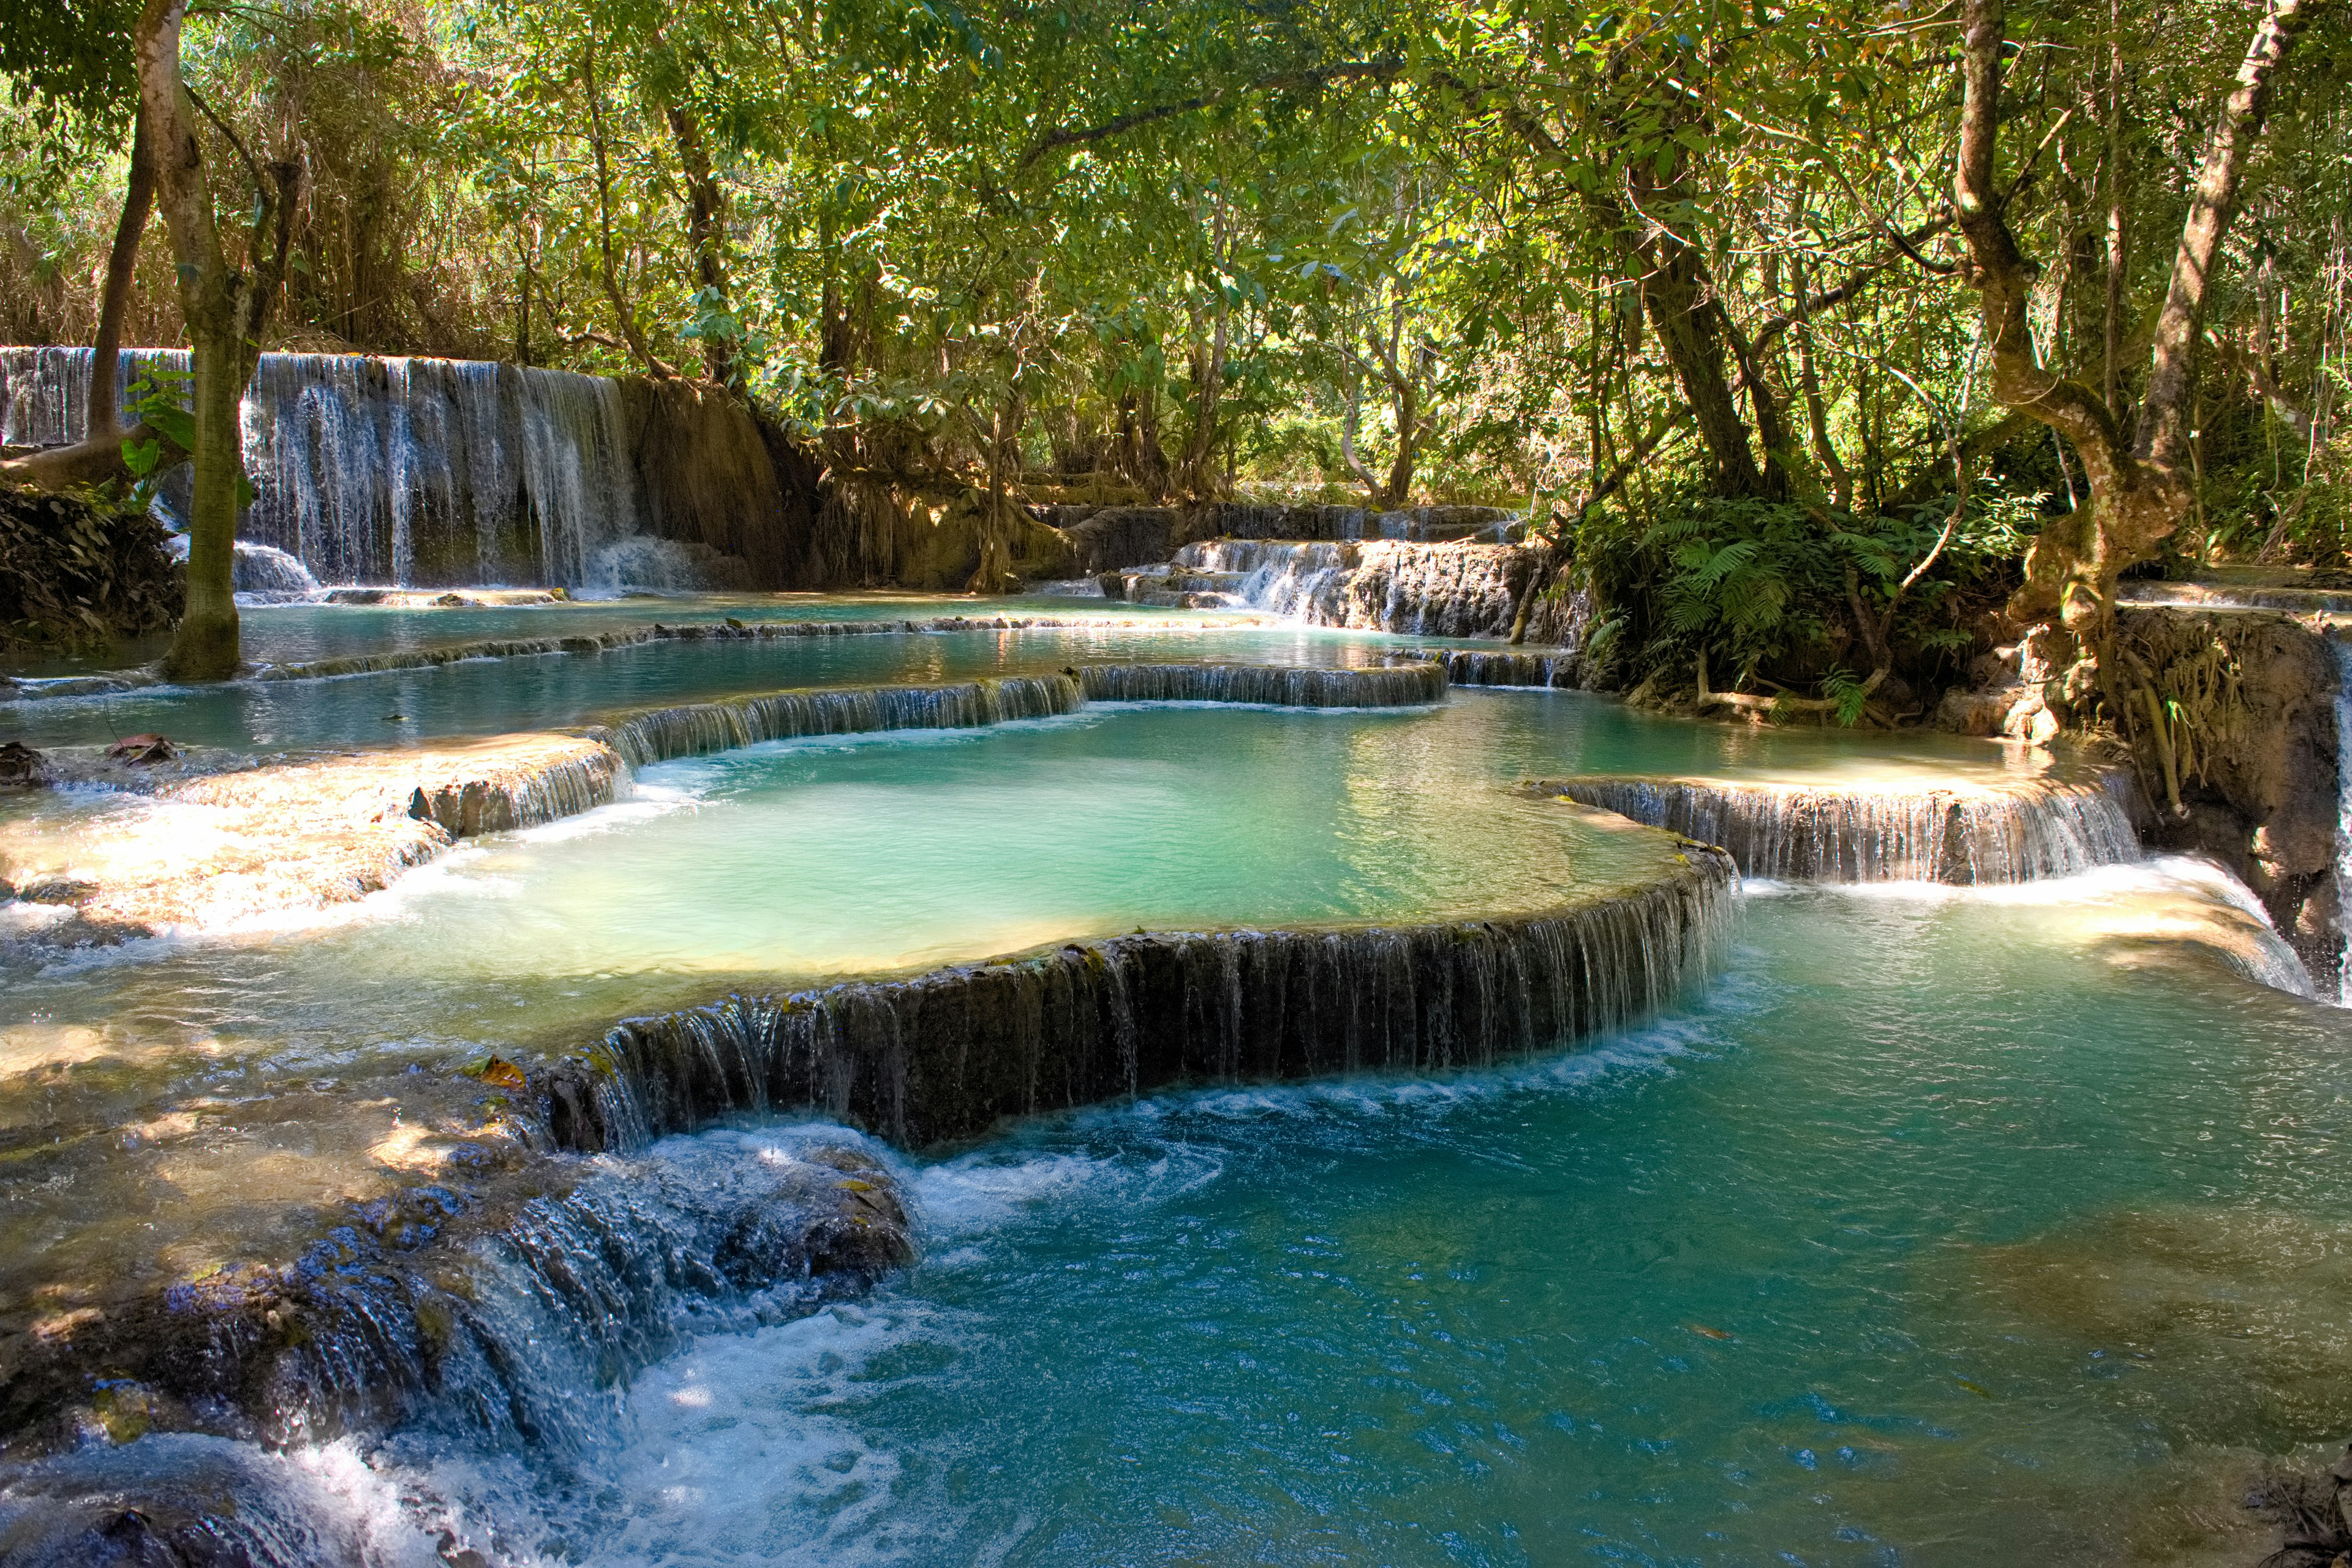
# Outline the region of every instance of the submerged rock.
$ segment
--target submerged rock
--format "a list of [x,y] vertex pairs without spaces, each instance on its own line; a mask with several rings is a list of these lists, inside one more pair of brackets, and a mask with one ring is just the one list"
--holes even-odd
[[108,747],[104,754],[109,762],[131,765],[148,765],[176,761],[181,755],[181,749],[164,736],[155,733],[144,733],[125,738]]
[[715,1259],[721,1272],[740,1290],[764,1290],[781,1282],[829,1280],[860,1290],[913,1260],[914,1249],[908,1215],[890,1176],[877,1160],[845,1146],[812,1150],[769,1191],[747,1204],[719,1247]]
[[0,744],[0,785],[34,785],[42,782],[43,754],[19,742],[12,741]]

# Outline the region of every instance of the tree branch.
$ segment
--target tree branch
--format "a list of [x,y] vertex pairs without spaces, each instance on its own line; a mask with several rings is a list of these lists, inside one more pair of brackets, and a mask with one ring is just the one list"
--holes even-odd
[[1239,94],[1324,85],[1336,80],[1390,80],[1402,74],[1406,67],[1402,61],[1382,60],[1343,63],[1299,71],[1276,73],[1247,83],[1216,89],[1181,100],[1132,110],[1091,127],[1057,130],[1047,134],[1022,154],[1015,163],[1015,171],[1024,171],[1053,151],[1108,140],[1140,127],[1208,108]]

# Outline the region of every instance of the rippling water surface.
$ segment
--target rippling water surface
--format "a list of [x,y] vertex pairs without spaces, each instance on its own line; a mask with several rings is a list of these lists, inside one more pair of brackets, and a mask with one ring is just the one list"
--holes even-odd
[[[2218,908],[2210,870],[2160,860],[2020,889],[1748,889],[1725,974],[1643,1030],[1487,1076],[1196,1093],[1020,1128],[985,1147],[900,1163],[916,1195],[925,1260],[867,1302],[781,1326],[701,1337],[614,1391],[617,1416],[541,1454],[489,1454],[412,1432],[366,1465],[348,1446],[270,1462],[402,1562],[419,1516],[516,1563],[1923,1563],[2251,1561],[2235,1486],[2249,1456],[2340,1439],[2352,1424],[2352,1036],[2346,1014],[2265,989],[2168,936]],[[636,802],[467,849],[336,922],[8,970],[0,1005],[9,1132],[21,1144],[77,1093],[104,1106],[232,1079],[252,1122],[338,1062],[577,1043],[614,1016],[737,984],[928,964],[1138,925],[1257,923],[1522,908],[1618,878],[1631,862],[1609,828],[1504,792],[1516,778],[1612,770],[1790,778],[1990,778],[2034,763],[1985,742],[1769,733],[1669,722],[1572,694],[1457,692],[1439,709],[1373,713],[1102,710],[985,732],[789,743],[647,771]],[[699,645],[145,702],[124,714],[200,739],[357,738],[369,712],[426,714],[436,733],[552,721],[634,700],[840,679],[948,679],[1084,655],[1083,640],[958,636],[747,649]],[[1383,651],[1380,640],[1282,630],[1124,640],[1120,655],[1350,660]],[[183,1214],[253,1158],[226,1137],[142,1168],[137,1203]],[[26,1247],[74,1203],[123,1207],[91,1164],[80,1198],[10,1185],[6,1234]],[[21,800],[0,825],[11,847],[69,831]],[[741,1128],[685,1141],[707,1159],[740,1146]],[[270,1180],[312,1181],[289,1142]]]
[[636,1382],[623,1423],[567,1466],[441,1457],[433,1475],[513,1546],[604,1562],[1917,1563],[2228,1560],[2238,1453],[2336,1439],[2352,1417],[2342,1305],[2352,1290],[2352,1168],[2343,1157],[2352,1062],[2339,1014],[2221,976],[2068,939],[2080,915],[2158,887],[2163,870],[2109,874],[2016,900],[1906,893],[1773,892],[1747,901],[1729,973],[1689,1010],[1597,1049],[1487,1077],[1205,1094],[1091,1113],[917,1169],[929,1259],[882,1298],[803,1322],[699,1342]]

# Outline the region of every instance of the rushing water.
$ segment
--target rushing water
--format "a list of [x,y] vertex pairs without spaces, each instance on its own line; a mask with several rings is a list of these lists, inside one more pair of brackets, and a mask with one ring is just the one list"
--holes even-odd
[[2231,1513],[2230,1450],[2327,1441],[2352,1418],[2341,1316],[2352,1184],[2341,1152],[2352,1064],[2339,1016],[2195,968],[2138,967],[2077,937],[2084,914],[2164,873],[2113,872],[2023,895],[1790,892],[1750,900],[1728,974],[1680,1015],[1580,1057],[1430,1084],[1376,1080],[1175,1098],[1064,1120],[918,1173],[926,1262],[877,1300],[805,1321],[698,1342],[636,1382],[624,1418],[569,1464],[415,1452],[478,1539],[604,1563],[1263,1562],[1961,1563],[2154,1559],[2204,1540],[2189,1509]]
[[[980,1148],[892,1159],[912,1192],[923,1261],[867,1300],[792,1321],[675,1304],[643,1357],[583,1361],[572,1426],[526,1445],[442,1422],[283,1458],[177,1437],[88,1459],[117,1485],[218,1465],[352,1560],[431,1563],[439,1529],[499,1563],[1944,1563],[2247,1559],[2234,1488],[2248,1456],[2339,1439],[2352,1415],[2341,1304],[2352,1284],[2352,1172],[2343,1156],[2352,1016],[2248,981],[2242,895],[2199,863],[2155,860],[2009,889],[1749,887],[1725,973],[1654,1021],[1580,1051],[1476,1073],[1181,1094],[1018,1126]],[[303,1244],[310,1210],[383,1192],[441,1110],[452,1064],[579,1049],[623,1014],[845,974],[892,973],[1130,929],[1503,916],[1619,884],[1659,842],[1508,785],[1600,772],[1901,787],[2030,778],[2047,762],[1994,742],[1743,730],[1660,720],[1575,692],[1454,691],[1440,705],[1370,712],[1103,705],[1000,728],[783,742],[641,769],[635,798],[551,826],[479,841],[328,921],[0,961],[0,1237],[11,1297],[75,1277],[190,1270]],[[1311,630],[1170,628],[670,644],[320,681],[17,704],[7,715],[53,742],[121,721],[234,744],[378,741],[392,711],[438,735],[577,721],[616,708],[801,685],[1049,671],[1074,658],[1378,664],[1397,644]],[[193,844],[199,817],[140,799],[17,797],[0,804],[0,857],[64,874],[136,835]],[[593,1190],[656,1199],[831,1132],[752,1122],[564,1165]],[[303,608],[287,636],[346,647],[426,620]],[[511,610],[498,627],[619,611]],[[2179,941],[2234,921],[2235,945]]]

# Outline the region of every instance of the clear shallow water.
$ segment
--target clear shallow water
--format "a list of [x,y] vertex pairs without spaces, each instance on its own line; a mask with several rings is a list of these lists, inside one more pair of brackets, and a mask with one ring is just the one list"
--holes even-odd
[[[668,625],[712,624],[730,617],[753,622],[918,619],[953,616],[1087,617],[1182,623],[1235,618],[1051,595],[949,596],[877,592],[852,594],[696,594],[527,604],[447,606],[300,604],[240,605],[241,647],[248,663],[289,663],[433,648],[482,640],[592,635],[658,622]],[[0,665],[0,672],[49,676],[117,669],[162,656],[168,639],[127,645],[71,659]]]
[[[1433,710],[1359,712],[1102,705],[1068,717],[971,731],[916,731],[779,743],[644,771],[635,800],[530,832],[473,843],[366,902],[283,931],[137,947],[119,958],[16,969],[0,1012],[0,1037],[47,1038],[61,1026],[98,1028],[236,1054],[277,1051],[290,1037],[342,1059],[373,1047],[579,1045],[620,1014],[705,999],[737,983],[766,986],[920,968],[1118,931],[1496,914],[1541,908],[1621,882],[1660,855],[1659,839],[1612,818],[1507,793],[1529,761],[1579,754],[1578,715],[1607,713],[1604,705],[1482,692]],[[123,833],[113,815],[145,812],[202,848],[180,808],[114,802],[92,852]],[[56,840],[22,826],[0,837],[18,868]],[[46,872],[74,875],[69,852]]]
[[413,1453],[478,1539],[599,1563],[1922,1563],[2252,1559],[2187,1518],[2189,1502],[2231,1516],[2237,1453],[2336,1439],[2352,1418],[2352,1363],[2340,1313],[2352,1274],[2352,1168],[2343,1158],[2352,1055],[2343,1016],[2194,967],[2145,967],[2070,937],[2086,910],[2156,877],[2137,869],[2014,897],[1798,891],[1748,900],[1728,973],[1684,1013],[1591,1052],[1435,1084],[1373,1080],[1175,1098],[1026,1129],[991,1149],[916,1169],[928,1259],[880,1299],[801,1323],[699,1342],[635,1381],[625,1421],[569,1464]]
[[[1839,735],[1732,731],[1643,716],[1580,693],[1457,691],[1436,708],[1366,713],[1099,706],[1066,718],[977,731],[899,733],[776,744],[645,771],[635,800],[531,832],[474,842],[363,903],[214,940],[146,943],[94,962],[6,961],[0,1037],[45,1054],[59,1028],[265,1056],[301,1040],[298,1055],[341,1061],[372,1047],[574,1046],[615,1016],[705,999],[737,983],[767,986],[988,957],[1054,941],[1126,930],[1512,912],[1619,879],[1653,841],[1507,792],[1521,778],[1637,768],[1822,776],[1966,771],[1990,779],[2023,758],[1993,744],[1937,739],[1894,755]],[[115,796],[72,802],[33,795],[0,804],[0,875],[73,878],[134,830],[205,851],[200,812]],[[299,694],[324,703],[349,682],[326,682]]]
[[[2256,987],[2147,935],[2148,913],[2210,907],[2150,868],[2005,893],[1751,891],[1729,973],[1674,1017],[1595,1051],[1441,1084],[1376,1082],[1172,1099],[1017,1131],[997,1146],[914,1170],[928,1259],[871,1304],[778,1329],[703,1339],[635,1381],[625,1420],[570,1462],[397,1442],[474,1539],[525,1562],[798,1562],[1975,1563],[2195,1545],[2175,1500],[2226,1494],[2237,1450],[2319,1442],[2352,1423],[2341,1301],[2352,1297],[2345,1016]],[[2028,759],[1979,742],[1732,730],[1653,719],[1579,694],[1457,692],[1441,709],[1391,714],[1108,711],[982,733],[793,745],[648,771],[645,799],[545,831],[483,844],[319,929],[142,946],[109,960],[0,974],[6,1134],[24,1147],[79,1115],[122,1123],[7,1184],[4,1237],[26,1255],[105,1215],[145,1255],[193,1225],[192,1247],[236,1247],[243,1197],[334,1199],[383,1153],[381,1121],[331,1120],[369,1067],[582,1042],[619,1013],[707,997],[728,984],[984,955],[1055,936],[1150,923],[1265,921],[1527,899],[1547,879],[1612,875],[1610,846],[1500,787],[1524,775],[1631,771],[1759,777],[1999,777]],[[603,708],[826,679],[825,666],[688,667],[626,691],[630,655],[463,667],[444,711],[453,732],[552,722],[536,700]],[[348,734],[383,689],[436,690],[447,671],[274,689],[289,732]],[[853,639],[856,680],[950,678],[919,658],[1002,658],[1013,637]],[[1144,657],[1349,658],[1381,640],[1286,631],[1196,637]],[[50,803],[0,805],[10,851],[56,835]],[[163,697],[160,728],[188,734],[213,699]],[[568,666],[593,673],[551,697],[520,672]],[[336,1483],[379,1512],[397,1488]],[[245,709],[221,709],[221,735],[253,735]]]
[[[470,660],[425,668],[294,681],[240,682],[203,689],[145,689],[100,696],[40,699],[0,705],[0,735],[37,746],[108,743],[128,734],[155,730],[187,743],[266,749],[310,746],[388,746],[574,724],[618,709],[816,685],[849,685],[959,679],[1053,670],[1075,659],[1193,659],[1207,657],[1285,664],[1349,664],[1379,660],[1389,649],[1366,639],[1305,628],[1208,631],[1172,620],[1167,631],[1098,628],[865,635],[774,641],[659,642],[580,655],[547,655]],[[572,635],[569,624],[509,636]],[[616,628],[645,625],[642,615],[614,624]]]

